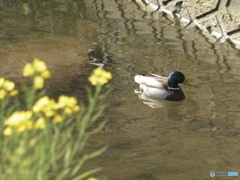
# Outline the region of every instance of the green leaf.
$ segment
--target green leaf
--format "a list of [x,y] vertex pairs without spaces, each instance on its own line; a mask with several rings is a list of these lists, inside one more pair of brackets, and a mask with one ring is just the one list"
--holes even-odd
[[71,144],[69,144],[66,148],[66,150],[64,158],[64,167],[65,169],[69,168],[70,162],[71,152],[72,154]]
[[87,133],[89,133],[89,136],[93,135],[97,133],[103,129],[105,125],[108,121],[106,118],[103,122],[102,121],[100,125],[98,125],[98,127]]
[[72,179],[75,180],[81,180],[90,176],[91,175],[96,173],[100,171],[102,168],[97,168],[90,170]]

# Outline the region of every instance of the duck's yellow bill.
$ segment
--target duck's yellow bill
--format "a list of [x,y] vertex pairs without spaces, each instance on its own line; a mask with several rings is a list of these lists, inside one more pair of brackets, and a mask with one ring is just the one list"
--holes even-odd
[[191,86],[194,86],[195,84],[191,82],[186,79],[185,79],[183,83]]

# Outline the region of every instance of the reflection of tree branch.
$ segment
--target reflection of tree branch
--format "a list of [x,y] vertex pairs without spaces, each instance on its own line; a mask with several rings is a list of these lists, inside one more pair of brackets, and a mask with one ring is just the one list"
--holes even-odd
[[173,0],[167,0],[162,2],[163,5],[167,5],[168,3],[172,1]]
[[239,32],[240,32],[240,27],[231,31],[227,32],[227,35],[231,36],[231,35],[236,33]]
[[189,18],[189,22],[188,23],[184,28],[188,27],[192,22],[193,24],[193,20],[191,16],[191,15],[188,10],[186,6],[185,8],[187,12],[187,14]]
[[202,15],[197,16],[196,19],[200,19],[208,15],[217,11],[218,11],[221,0],[218,0],[216,7],[211,10],[207,12],[202,14]]
[[159,3],[159,0],[155,0],[157,1],[157,7],[158,5],[157,9],[152,12],[151,11],[151,15],[152,17],[154,13],[158,11],[161,7]]
[[229,7],[229,6],[231,2],[231,0],[227,0],[226,5],[224,6],[228,7]]
[[215,16],[218,26],[221,32],[221,35],[218,39],[218,40],[222,38],[224,34],[224,33],[221,26],[219,21],[217,17],[218,16]]

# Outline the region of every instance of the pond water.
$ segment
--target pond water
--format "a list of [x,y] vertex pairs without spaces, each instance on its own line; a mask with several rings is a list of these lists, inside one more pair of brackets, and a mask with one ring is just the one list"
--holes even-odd
[[[102,66],[113,74],[112,83],[114,90],[107,100],[109,106],[105,114],[109,121],[102,132],[90,140],[88,149],[93,150],[104,145],[109,145],[108,149],[102,156],[87,163],[84,168],[96,167],[100,166],[104,169],[97,175],[116,180],[202,179],[208,179],[210,171],[222,172],[239,171],[240,162],[238,157],[240,153],[240,93],[240,52],[227,43],[218,43],[212,44],[211,40],[202,35],[201,31],[193,27],[184,28],[180,26],[178,22],[173,22],[161,14],[155,15],[154,18],[140,10],[137,4],[129,0],[117,1],[103,0],[95,1],[83,0],[79,2],[72,0],[66,2],[56,1],[27,4],[30,10],[26,11],[20,4],[14,1],[10,3],[0,0],[0,16],[1,20],[0,29],[0,54],[1,70],[0,75],[18,81],[21,77],[21,70],[24,64],[30,61],[35,57],[45,60],[52,72],[52,76],[50,92],[55,95],[64,94],[77,96],[84,99],[86,95],[83,87],[86,85],[86,78],[96,65]],[[174,70],[182,71],[188,79],[194,82],[195,86],[181,85],[187,98],[181,102],[170,102],[162,100],[148,103],[133,92],[139,87],[133,80],[134,76],[143,70],[166,76]]]

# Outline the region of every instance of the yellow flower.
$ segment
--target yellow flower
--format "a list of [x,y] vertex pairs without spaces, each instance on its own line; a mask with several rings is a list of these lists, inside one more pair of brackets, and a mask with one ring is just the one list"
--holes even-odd
[[31,138],[29,141],[29,144],[31,147],[35,145],[37,141],[35,138]]
[[16,96],[18,94],[18,90],[14,89],[16,90],[14,90],[10,92],[10,96]]
[[45,97],[42,97],[36,101],[36,102],[33,107],[33,112],[39,112],[45,108],[45,106],[47,106],[48,105],[50,100],[48,96],[43,96]]
[[41,118],[38,118],[34,125],[34,129],[45,129],[46,125],[46,121],[43,117],[39,117]]
[[53,119],[54,124],[55,123],[59,123],[63,121],[63,117],[59,115],[56,115]]
[[11,127],[6,127],[3,132],[4,135],[7,136],[14,134],[13,133],[13,131]]
[[89,82],[93,85],[103,85],[107,83],[109,79],[110,80],[112,78],[112,74],[111,73],[104,70],[100,68],[97,68],[93,70],[93,74],[88,78]]
[[107,79],[112,79],[112,74],[110,72],[106,72],[106,70],[103,74],[103,77]]
[[15,84],[14,82],[7,80],[3,79],[5,78],[0,78],[0,99],[4,99],[8,94],[8,91],[10,96],[14,96],[19,93],[18,92],[17,90],[14,90]]
[[[46,65],[44,61],[38,60],[40,59],[35,58],[33,61],[33,63],[27,63],[24,67],[23,71],[23,75],[24,77],[33,76],[33,75],[38,76],[45,79],[48,78],[50,78],[50,71],[48,70]],[[36,89],[40,89],[41,85],[38,85],[34,84],[36,85]],[[43,85],[43,83],[40,83],[41,84]],[[40,80],[40,78],[37,79]],[[42,80],[40,81],[42,82]],[[35,80],[34,81],[35,83]]]
[[7,90],[8,91],[12,91],[13,90],[15,86],[14,82],[13,82],[6,80],[5,81],[3,84],[3,88]]
[[26,130],[31,130],[33,127],[33,122],[30,120],[28,120],[18,126],[17,127],[17,132],[20,133],[21,133]]
[[77,100],[73,97],[69,97],[68,101],[66,105],[72,108],[76,105],[77,105]]
[[16,111],[5,121],[5,125],[16,127],[20,126],[21,125],[26,123],[26,122],[31,120],[32,116],[32,112],[30,111]]
[[64,109],[64,113],[70,115],[68,114],[72,114],[74,112],[79,111],[80,107],[79,105],[78,107],[78,100],[77,102],[76,98],[67,96],[61,95],[58,100],[58,103],[56,105],[56,109]]
[[35,76],[34,79],[34,87],[35,89],[39,89],[43,88],[44,84],[44,79],[40,76]]
[[32,76],[35,72],[33,65],[29,63],[28,63],[24,66],[23,73],[24,78],[25,77]]
[[7,93],[4,89],[0,89],[0,99],[4,99],[7,94]]
[[45,110],[45,113],[46,117],[52,117],[56,114],[55,111],[48,109],[50,110]]
[[77,101],[74,97],[70,97],[62,95],[59,97],[58,104],[58,108],[64,108],[65,106],[74,107],[76,104],[77,106]]
[[33,62],[33,66],[36,71],[38,72],[42,72],[48,69],[47,68],[47,67],[44,61],[38,60],[40,59],[35,58]]
[[101,76],[103,74],[104,70],[100,68],[97,68],[93,70],[93,74],[97,76]]
[[49,70],[44,70],[46,71],[41,72],[41,77],[46,78],[44,79],[50,78],[51,75]]
[[25,154],[26,152],[25,148],[22,146],[18,147],[16,150],[15,148],[15,152],[17,155],[21,155],[20,156]]
[[58,98],[57,108],[64,108],[65,107],[67,102],[68,102],[68,96],[62,95]]
[[17,133],[21,133],[26,130],[31,130],[33,126],[33,124],[31,120],[32,116],[32,112],[30,111],[16,111],[5,121],[5,125],[9,126],[3,131],[4,135],[11,135],[12,133],[12,129],[11,127],[15,128]]
[[73,111],[76,112],[80,110],[80,106],[76,105],[75,107],[74,105]]
[[89,180],[97,180],[97,178],[89,177],[91,178],[86,179]]
[[99,77],[98,79],[98,83],[99,85],[103,85],[107,83],[109,81],[107,79],[103,77]]
[[45,96],[43,97],[36,101],[36,102],[33,107],[33,112],[37,113],[40,112],[44,112],[44,113],[47,117],[51,117],[55,115],[55,110],[54,112],[56,105],[56,104],[54,100],[49,98],[48,96]]
[[65,109],[64,107],[64,112],[69,115],[70,114],[72,114],[73,110],[71,108],[67,107]]
[[100,68],[97,68],[93,70],[93,74],[98,77],[102,77],[106,79],[111,79],[112,77],[111,73],[104,70]]
[[91,75],[88,79],[91,84],[95,86],[96,84],[97,86],[98,80],[97,76],[93,75]]

